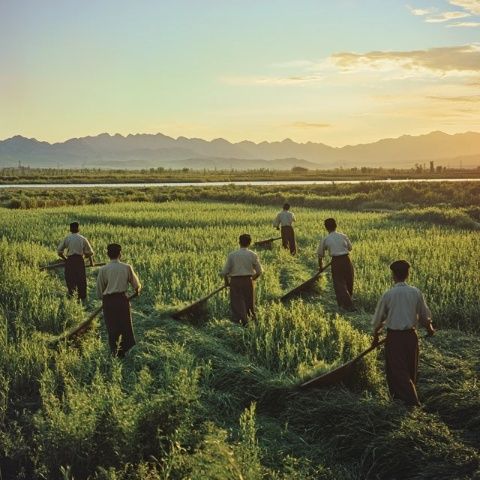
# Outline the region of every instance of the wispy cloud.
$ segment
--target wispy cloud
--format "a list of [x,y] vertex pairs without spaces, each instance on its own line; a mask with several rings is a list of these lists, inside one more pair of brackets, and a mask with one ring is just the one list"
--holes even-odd
[[332,125],[327,123],[315,123],[299,121],[300,122],[295,122],[290,125],[293,127],[303,129],[317,129],[328,128],[332,127]]
[[453,23],[446,26],[449,28],[471,28],[480,27],[480,22],[457,22],[459,23]]
[[480,102],[480,95],[471,95],[467,96],[449,96],[451,97],[445,96],[427,96],[428,99],[435,100],[450,102],[461,103],[473,103]]
[[296,86],[319,82],[323,76],[306,74],[299,74],[301,75],[285,76],[225,76],[220,79],[222,82],[231,85],[240,85],[275,86],[283,86],[298,85]]
[[461,7],[472,15],[480,15],[480,0],[450,0],[449,3],[454,6]]
[[395,67],[406,70],[419,70],[428,71],[440,75],[454,74],[459,72],[465,74],[478,74],[480,71],[480,46],[476,44],[461,46],[433,48],[425,50],[405,51],[374,51],[361,54],[347,52],[339,53],[332,55],[331,59],[339,68],[347,70],[353,69],[366,68],[381,70],[391,69]]
[[425,21],[428,23],[441,23],[446,22],[457,19],[468,17],[471,15],[464,11],[446,11],[448,12],[443,12],[433,16],[428,16]]
[[433,8],[425,9],[415,8],[408,5],[407,6],[407,7],[414,16],[424,16],[435,12]]

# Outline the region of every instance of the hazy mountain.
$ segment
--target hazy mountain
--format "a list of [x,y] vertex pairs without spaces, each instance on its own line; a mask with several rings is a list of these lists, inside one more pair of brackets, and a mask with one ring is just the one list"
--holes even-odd
[[319,143],[297,143],[289,139],[278,142],[266,142],[256,143],[248,141],[232,143],[222,139],[207,141],[202,139],[181,137],[176,139],[161,134],[111,135],[104,133],[99,135],[70,139],[64,142],[52,144],[19,136],[0,141],[0,166],[14,166],[20,163],[34,167],[57,167],[146,168],[150,167],[212,169],[251,169],[256,168],[289,169],[296,165],[311,169],[322,168],[363,166],[408,167],[433,160],[443,165],[457,166],[461,163],[465,167],[478,165],[480,152],[480,133],[471,132],[451,135],[439,131],[424,135],[384,139],[371,144],[350,145],[338,148]]

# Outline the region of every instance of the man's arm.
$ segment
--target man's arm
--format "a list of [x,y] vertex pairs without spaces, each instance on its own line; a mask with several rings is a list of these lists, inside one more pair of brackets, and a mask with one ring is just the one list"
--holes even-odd
[[322,239],[317,250],[318,262],[319,270],[322,270],[323,266],[323,260],[325,252],[325,244],[324,246],[325,239]]
[[254,260],[253,267],[255,271],[255,275],[253,275],[252,279],[255,280],[261,276],[263,272],[263,270],[258,258],[258,257],[255,253],[255,258]]
[[66,245],[65,238],[59,245],[57,249],[58,256],[64,260],[66,261],[67,259],[64,253],[64,251],[67,247]]
[[376,308],[372,321],[372,325],[374,330],[373,335],[372,345],[378,344],[379,340],[379,335],[383,327],[384,323],[387,313],[387,308],[385,300],[385,295],[383,295],[379,301]]
[[273,223],[273,227],[279,229],[280,221],[280,214],[277,214],[277,215]]
[[96,287],[97,297],[100,299],[104,298],[103,297],[103,293],[106,287],[106,284],[103,273],[103,269],[98,272]]
[[349,236],[345,236],[347,247],[347,248],[349,252],[352,251],[352,244],[349,238],[347,237]]
[[129,278],[128,280],[130,284],[134,290],[137,295],[139,295],[142,287],[138,277],[131,266],[129,266]]
[[91,245],[87,239],[84,240],[83,250],[84,256],[89,259],[90,265],[93,266],[94,266],[94,256],[93,258],[94,252],[91,246]]
[[225,284],[225,286],[229,286],[229,275],[231,271],[232,265],[231,255],[228,255],[227,259],[222,270],[221,271],[221,275],[224,280]]
[[419,323],[426,328],[428,336],[432,336],[435,334],[435,330],[432,325],[431,312],[425,301],[423,294],[419,290],[419,300],[417,306],[417,312]]

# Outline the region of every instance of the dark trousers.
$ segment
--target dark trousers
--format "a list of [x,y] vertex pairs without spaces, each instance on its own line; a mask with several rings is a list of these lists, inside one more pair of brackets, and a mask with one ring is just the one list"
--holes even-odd
[[65,265],[65,279],[67,286],[69,295],[73,296],[77,292],[78,297],[81,301],[86,299],[86,290],[87,286],[86,279],[86,273],[84,260],[81,255],[72,255],[67,258]]
[[387,382],[391,396],[395,399],[401,400],[408,406],[416,406],[420,405],[416,389],[416,385],[418,366],[419,350],[417,332],[413,329],[408,330],[387,330],[385,350]]
[[282,246],[287,249],[289,249],[291,254],[294,255],[296,254],[296,244],[294,230],[292,226],[282,226],[281,228]]
[[115,293],[103,296],[102,305],[103,303],[103,314],[108,336],[109,344],[112,354],[122,358],[135,344],[135,340],[132,323],[129,299],[125,293]]
[[353,304],[352,300],[354,279],[354,271],[352,263],[348,255],[344,255],[338,256],[332,258],[331,268],[333,284],[338,305],[345,308],[352,308]]
[[245,325],[250,318],[255,319],[255,308],[254,287],[254,283],[251,276],[239,276],[230,278],[230,299],[233,321]]

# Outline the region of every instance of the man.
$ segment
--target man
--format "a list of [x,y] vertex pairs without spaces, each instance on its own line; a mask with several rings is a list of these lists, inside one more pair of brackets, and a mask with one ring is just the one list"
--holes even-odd
[[121,246],[118,244],[109,244],[107,248],[107,254],[111,261],[100,269],[97,278],[97,291],[98,297],[102,299],[104,319],[108,335],[109,344],[112,354],[122,358],[135,345],[135,341],[132,323],[129,300],[126,293],[130,284],[138,296],[140,292],[141,285],[137,276],[130,265],[120,261],[121,255]]
[[281,230],[282,244],[285,249],[289,249],[291,254],[294,255],[296,254],[296,247],[295,236],[293,226],[293,222],[295,222],[295,217],[293,213],[289,211],[291,206],[287,203],[285,203],[282,211],[278,213],[273,223],[274,227]]
[[378,304],[373,318],[374,336],[372,345],[378,344],[380,331],[385,326],[387,330],[385,349],[386,371],[387,382],[391,396],[402,401],[409,407],[420,405],[416,389],[416,385],[419,351],[416,329],[418,323],[424,326],[431,337],[435,332],[431,320],[431,314],[420,291],[406,283],[409,274],[410,264],[404,260],[397,260],[390,265],[394,286],[382,296]]
[[88,258],[92,266],[94,265],[93,252],[92,248],[88,240],[79,233],[79,222],[72,222],[70,225],[70,233],[59,245],[57,251],[59,257],[65,260],[65,279],[67,286],[69,295],[73,296],[76,290],[79,299],[83,304],[86,301],[87,289],[86,275],[84,257]]
[[248,249],[252,241],[250,234],[242,234],[239,238],[240,249],[230,253],[222,270],[221,274],[224,278],[226,286],[230,286],[230,298],[233,320],[243,325],[247,323],[250,318],[255,319],[254,281],[262,274],[262,269],[257,254]]
[[339,306],[349,311],[355,310],[352,301],[354,277],[354,270],[348,253],[352,250],[352,245],[348,237],[344,234],[336,231],[337,227],[336,221],[332,217],[325,220],[324,225],[329,234],[319,244],[318,252],[319,269],[322,270],[323,266],[323,259],[327,250],[331,257],[331,268],[333,284],[337,302]]

